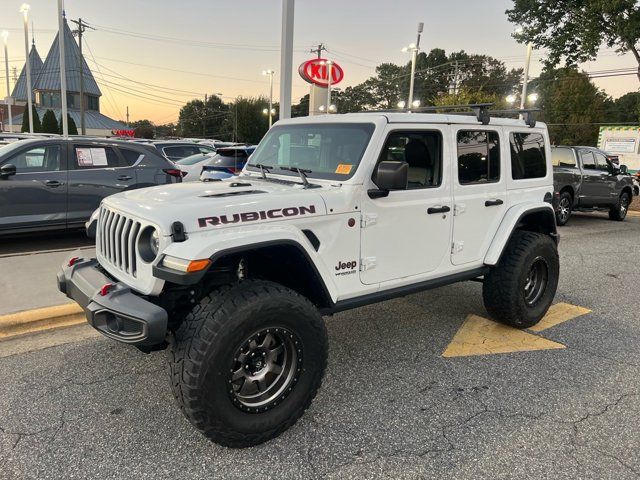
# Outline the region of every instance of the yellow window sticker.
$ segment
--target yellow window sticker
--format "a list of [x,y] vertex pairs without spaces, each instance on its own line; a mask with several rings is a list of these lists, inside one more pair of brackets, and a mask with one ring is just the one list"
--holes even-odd
[[336,169],[335,172],[336,174],[349,175],[354,165],[350,164],[339,164]]

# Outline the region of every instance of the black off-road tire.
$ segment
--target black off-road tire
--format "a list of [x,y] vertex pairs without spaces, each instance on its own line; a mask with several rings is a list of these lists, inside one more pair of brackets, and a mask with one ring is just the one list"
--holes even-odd
[[[549,235],[525,231],[516,231],[510,240],[498,264],[485,276],[483,286],[483,298],[485,307],[492,318],[502,323],[518,328],[528,328],[536,324],[544,317],[552,302],[557,289],[559,274],[559,260],[556,243]],[[526,287],[529,283],[534,265],[538,268],[546,269],[547,277],[546,284],[539,294],[539,298],[530,298],[534,302],[530,304],[526,301]]]
[[571,216],[572,212],[573,200],[573,196],[567,190],[561,193],[558,203],[558,210],[556,213],[556,221],[558,226],[563,226],[567,224]]
[[619,221],[624,221],[627,215],[631,199],[627,192],[623,192],[620,196],[617,203],[611,208],[609,212],[609,216],[610,220]]
[[[170,339],[169,360],[172,390],[180,408],[189,421],[208,438],[221,445],[236,448],[254,446],[276,437],[294,424],[310,405],[320,386],[326,366],[328,353],[328,340],[324,321],[316,308],[305,298],[290,289],[268,281],[248,280],[236,284],[220,287],[201,300]],[[291,370],[293,376],[285,392],[267,407],[254,410],[238,402],[230,383],[235,358],[249,339],[269,329],[273,332],[277,329],[295,340],[297,369]]]

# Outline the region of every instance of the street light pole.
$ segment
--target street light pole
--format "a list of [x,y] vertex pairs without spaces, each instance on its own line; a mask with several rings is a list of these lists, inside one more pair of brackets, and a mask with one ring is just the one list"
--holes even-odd
[[268,110],[269,128],[271,128],[273,121],[273,77],[275,72],[272,69],[262,71],[263,75],[268,75],[270,78],[270,84],[269,105]]
[[[63,0],[58,0],[58,18],[59,34],[58,32],[59,50],[60,78],[61,94],[62,126],[63,137],[68,137],[68,124],[67,101],[66,67],[65,62],[65,54],[64,21],[65,23],[63,4]],[[83,68],[81,63],[81,71],[80,75],[83,76]]]
[[533,45],[530,41],[527,45],[525,65],[524,73],[523,86],[521,100],[520,109],[524,109],[526,104],[528,86],[529,74],[530,65],[533,47]]
[[24,21],[25,49],[25,54],[26,60],[25,67],[26,71],[28,112],[29,126],[29,132],[34,134],[33,119],[33,115],[32,111],[33,107],[32,94],[31,71],[30,66],[29,43],[28,34],[28,13],[31,7],[27,4],[23,3],[19,11],[23,13]]
[[326,114],[330,114],[331,106],[332,81],[333,69],[333,63],[331,60],[327,60],[325,63],[327,70],[328,77],[327,92],[326,110]]
[[1,33],[4,43],[5,68],[7,96],[6,100],[9,120],[9,132],[13,132],[12,115],[12,101],[10,87],[9,73],[8,50],[8,38],[9,32],[5,30]]
[[415,44],[412,44],[402,50],[406,52],[410,51],[412,52],[411,71],[409,91],[408,106],[410,109],[413,105],[414,90],[415,80],[415,73],[417,60],[417,56],[420,48],[420,43],[421,35],[423,31],[424,23],[420,22],[418,26],[417,40]]

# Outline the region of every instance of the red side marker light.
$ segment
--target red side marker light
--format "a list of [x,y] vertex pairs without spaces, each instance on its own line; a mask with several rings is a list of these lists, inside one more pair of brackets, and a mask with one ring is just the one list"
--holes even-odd
[[80,257],[72,257],[68,262],[68,266],[71,267],[75,264],[80,260]]
[[108,284],[103,285],[100,290],[99,292],[101,296],[105,296],[107,295],[114,285],[113,283],[106,283]]

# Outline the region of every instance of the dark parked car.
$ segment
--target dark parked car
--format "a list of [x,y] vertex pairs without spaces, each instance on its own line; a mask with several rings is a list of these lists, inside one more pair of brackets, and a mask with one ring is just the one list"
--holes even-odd
[[175,161],[197,154],[204,154],[215,153],[216,149],[210,146],[191,142],[175,142],[167,141],[165,142],[155,142],[151,143],[160,153],[170,160]]
[[614,165],[605,152],[593,147],[581,147],[559,146],[552,148],[552,155],[554,168],[555,202],[557,223],[561,226],[567,223],[573,210],[590,211],[603,209],[608,210],[610,219],[620,221],[624,220],[634,195],[632,178],[624,173],[627,167]]
[[216,154],[201,155],[197,155],[180,160],[175,163],[185,174],[183,181],[197,181],[201,179],[201,174],[206,173],[206,180],[222,179],[237,175],[244,167],[249,157],[257,146],[251,146],[243,145],[217,149]]
[[150,186],[180,182],[182,174],[172,162],[163,157],[152,147],[131,142],[77,138],[54,138],[25,140],[0,147],[0,235],[51,229],[69,229],[82,227],[104,197],[126,190]]

